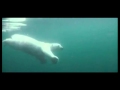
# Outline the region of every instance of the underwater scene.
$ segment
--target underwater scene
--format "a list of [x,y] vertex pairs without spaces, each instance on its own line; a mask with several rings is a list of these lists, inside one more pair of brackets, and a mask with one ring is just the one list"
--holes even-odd
[[83,73],[88,72],[86,73],[97,72],[118,72],[118,18],[2,18],[2,72],[35,72],[39,73],[44,72],[72,72]]

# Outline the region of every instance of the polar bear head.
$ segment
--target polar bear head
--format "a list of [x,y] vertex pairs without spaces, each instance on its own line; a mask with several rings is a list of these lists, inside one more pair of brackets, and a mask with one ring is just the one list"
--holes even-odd
[[62,51],[63,48],[61,44],[57,43],[52,43],[51,45],[51,49],[54,50],[60,50],[61,49]]

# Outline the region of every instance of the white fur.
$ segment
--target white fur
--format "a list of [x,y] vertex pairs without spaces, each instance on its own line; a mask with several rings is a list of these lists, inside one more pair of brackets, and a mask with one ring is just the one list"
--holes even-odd
[[60,44],[56,43],[48,43],[42,42],[30,37],[23,35],[17,34],[15,34],[10,37],[12,38],[8,38],[4,40],[3,39],[3,43],[8,45],[14,48],[21,50],[34,56],[42,62],[40,63],[46,63],[46,58],[45,58],[46,56],[50,58],[53,63],[57,63],[59,60],[59,58],[53,54],[51,50],[63,48]]

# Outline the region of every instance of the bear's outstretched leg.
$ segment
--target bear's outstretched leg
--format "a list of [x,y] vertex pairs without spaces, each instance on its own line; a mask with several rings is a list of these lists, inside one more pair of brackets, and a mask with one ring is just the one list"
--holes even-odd
[[54,57],[51,57],[51,60],[53,64],[56,64],[59,60],[60,59],[56,56],[52,56]]
[[59,58],[53,54],[50,48],[49,47],[47,48],[42,48],[42,50],[51,60],[53,64],[56,64],[59,60]]

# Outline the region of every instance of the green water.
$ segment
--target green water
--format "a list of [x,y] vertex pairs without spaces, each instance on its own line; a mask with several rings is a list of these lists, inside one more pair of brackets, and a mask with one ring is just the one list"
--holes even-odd
[[2,33],[2,39],[9,38],[12,34],[17,33],[27,35],[41,41],[50,42],[56,42],[61,43],[65,50],[61,50],[53,53],[59,57],[59,62],[56,64],[52,64],[50,60],[46,60],[49,61],[45,64],[41,64],[39,60],[38,60],[32,56],[21,51],[16,50],[8,46],[3,46],[2,44],[2,72],[118,72],[118,23],[118,19],[116,18],[45,18],[41,19],[33,18],[28,18],[26,22],[27,26],[20,29],[22,30],[20,31],[6,33]]

